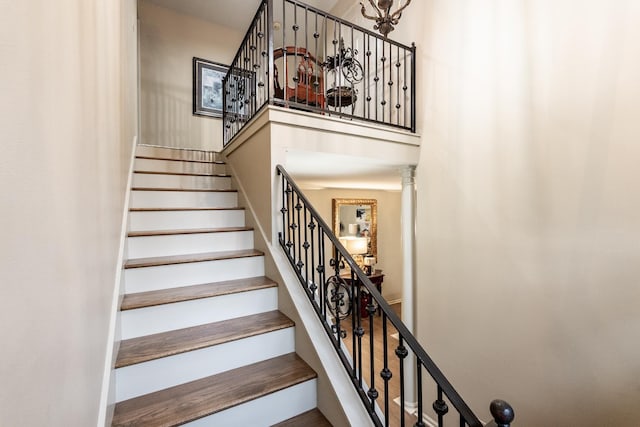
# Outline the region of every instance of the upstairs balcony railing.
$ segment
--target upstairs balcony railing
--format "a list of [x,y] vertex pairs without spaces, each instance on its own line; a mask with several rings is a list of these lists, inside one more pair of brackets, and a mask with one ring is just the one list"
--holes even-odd
[[276,105],[331,116],[377,123],[415,132],[415,72],[415,44],[410,47],[382,37],[368,30],[295,0],[263,0],[258,9],[223,82],[223,129],[225,146],[265,105]]
[[[478,427],[483,425],[390,306],[355,261],[283,168],[277,165],[281,201],[279,242],[370,416],[375,426],[465,426]],[[508,427],[514,418],[513,409],[503,400],[493,400],[489,409],[494,419],[488,426]],[[405,413],[415,406],[415,414]]]

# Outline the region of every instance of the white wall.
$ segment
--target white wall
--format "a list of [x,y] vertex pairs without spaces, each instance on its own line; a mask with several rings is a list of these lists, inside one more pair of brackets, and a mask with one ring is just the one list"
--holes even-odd
[[141,143],[180,148],[189,148],[218,151],[222,150],[222,122],[220,118],[193,115],[192,87],[193,83],[192,58],[197,57],[227,65],[232,61],[245,33],[214,24],[158,6],[144,0],[140,0],[139,9],[141,32],[140,50],[141,55]]
[[0,229],[2,233],[0,240],[0,339],[2,346],[0,353],[0,424],[8,426],[90,426],[96,424],[106,352],[110,310],[115,276],[126,182],[130,155],[136,132],[136,6],[134,1],[106,2],[95,0],[69,0],[62,2],[36,0],[15,2],[2,0],[0,22],[1,91],[0,126],[2,153],[0,157]]
[[516,407],[516,426],[636,426],[640,417],[640,344],[637,338],[640,327],[640,197],[637,162],[640,157],[640,45],[640,3],[632,1],[500,1],[431,0],[411,3],[392,36],[406,43],[418,42],[420,102],[419,130],[424,136],[417,176],[418,335],[456,387],[483,419],[487,419],[490,399],[502,396]]

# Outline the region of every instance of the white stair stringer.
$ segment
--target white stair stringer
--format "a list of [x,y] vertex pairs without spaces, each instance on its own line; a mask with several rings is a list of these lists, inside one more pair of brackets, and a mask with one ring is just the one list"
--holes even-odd
[[127,339],[214,322],[241,317],[273,310],[277,310],[277,287],[200,299],[122,311],[121,315],[122,331],[122,339]]
[[127,250],[130,258],[141,258],[203,253],[217,251],[243,250],[253,248],[253,230],[248,230],[233,231],[189,232],[169,235],[131,236],[127,239]]
[[295,350],[294,327],[279,330],[204,348],[120,368],[116,369],[116,402],[121,401],[205,377],[296,351]]

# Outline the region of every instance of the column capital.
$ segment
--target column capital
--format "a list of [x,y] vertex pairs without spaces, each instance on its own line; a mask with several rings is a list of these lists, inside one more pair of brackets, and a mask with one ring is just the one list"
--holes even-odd
[[402,178],[402,182],[403,186],[412,185],[415,183],[415,175],[416,167],[412,165],[408,165],[403,167],[402,168],[401,172]]

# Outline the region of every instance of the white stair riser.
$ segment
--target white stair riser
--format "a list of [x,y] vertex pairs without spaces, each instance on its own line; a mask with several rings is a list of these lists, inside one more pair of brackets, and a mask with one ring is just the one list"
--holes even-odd
[[226,174],[226,165],[222,164],[192,162],[168,160],[148,159],[135,159],[134,171],[155,172],[179,173],[210,174],[214,175],[221,174]]
[[245,222],[245,211],[241,209],[237,210],[173,211],[134,211],[129,213],[129,231],[142,231],[163,230],[235,227],[244,226]]
[[197,191],[145,191],[133,190],[131,193],[131,208],[180,208],[184,207],[205,208],[228,208],[237,206],[237,193],[233,192]]
[[130,259],[150,257],[167,256],[185,254],[191,254],[218,251],[243,250],[253,248],[253,231],[242,231],[230,232],[203,233],[153,236],[127,237],[127,252]]
[[200,161],[209,161],[222,160],[220,153],[209,151],[193,150],[189,150],[166,147],[142,145],[138,145],[136,151],[136,155],[143,157],[165,158]]
[[262,256],[190,263],[125,269],[125,293],[131,293],[144,292],[148,291],[215,282],[261,276],[264,276],[264,261]]
[[133,186],[147,188],[174,188],[221,189],[231,189],[231,177],[205,176],[183,175],[157,174],[147,174],[135,173],[133,177]]
[[267,427],[316,408],[317,396],[316,386],[317,380],[313,379],[245,403],[184,425],[190,427],[236,427],[240,426]]
[[284,329],[218,345],[121,368],[116,370],[116,402],[125,400],[222,372],[290,353],[295,351],[294,327]]
[[137,337],[220,321],[276,310],[278,306],[277,299],[277,287],[246,292],[162,305],[122,311],[121,316],[121,329],[122,339],[129,339]]

